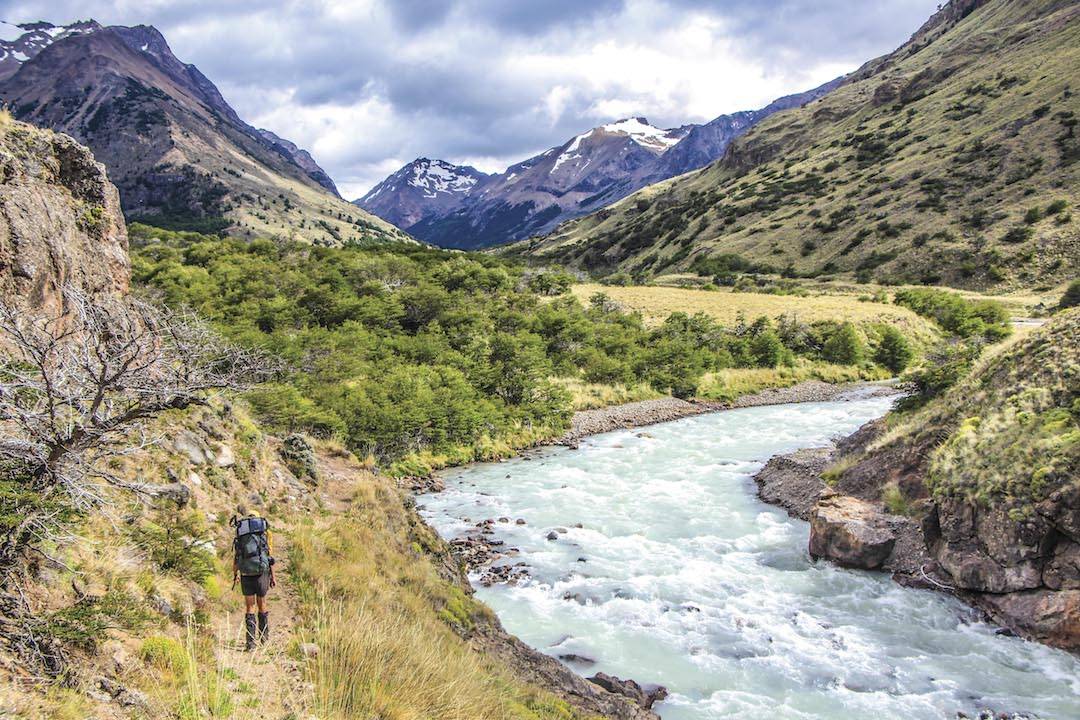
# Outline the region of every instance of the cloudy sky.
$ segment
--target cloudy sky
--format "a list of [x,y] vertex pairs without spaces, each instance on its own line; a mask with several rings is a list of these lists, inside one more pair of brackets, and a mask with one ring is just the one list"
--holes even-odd
[[935,9],[938,0],[267,0],[0,0],[0,19],[13,23],[44,19],[58,24],[91,16],[104,24],[151,24],[161,30],[180,59],[196,64],[219,88],[244,119],[307,147],[350,200],[416,156],[436,157],[494,172],[606,121],[640,115],[663,127],[706,121],[723,113],[759,107],[781,95],[810,89],[902,44]]

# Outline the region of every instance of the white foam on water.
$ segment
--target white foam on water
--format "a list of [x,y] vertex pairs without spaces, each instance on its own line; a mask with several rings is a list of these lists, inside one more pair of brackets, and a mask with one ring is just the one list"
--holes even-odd
[[[495,524],[496,537],[522,552],[508,562],[527,562],[533,577],[523,585],[480,588],[477,595],[496,610],[508,630],[552,656],[574,654],[597,662],[571,666],[586,675],[599,671],[667,686],[672,694],[657,710],[667,720],[873,717],[936,720],[986,708],[1062,719],[1080,717],[1080,660],[1064,652],[997,634],[960,603],[936,593],[900,587],[883,574],[851,571],[808,558],[808,525],[758,501],[751,478],[770,456],[825,443],[888,411],[890,399],[875,399],[751,408],[694,417],[637,431],[621,431],[587,439],[578,450],[552,449],[535,459],[474,466],[447,474],[447,491],[419,499],[426,516],[446,538],[458,536],[486,517],[525,518],[527,525]],[[552,542],[545,536],[556,527],[568,530]]]

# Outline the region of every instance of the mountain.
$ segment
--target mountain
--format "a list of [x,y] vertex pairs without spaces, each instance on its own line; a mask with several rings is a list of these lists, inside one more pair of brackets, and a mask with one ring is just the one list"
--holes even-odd
[[820,99],[763,120],[730,145],[721,159],[701,171],[644,189],[609,208],[567,224],[544,239],[519,243],[510,249],[546,261],[564,262],[601,274],[618,269],[645,276],[694,270],[710,276],[736,264],[806,276],[846,276],[889,283],[941,283],[953,285],[1026,287],[1063,281],[1080,267],[1078,232],[1069,210],[1080,200],[1080,145],[1075,134],[1080,100],[1071,84],[1080,60],[1080,5],[1063,0],[955,0],[942,8],[899,50],[869,62]]
[[478,183],[486,180],[489,176],[471,167],[454,165],[445,161],[418,158],[381,182],[355,204],[403,229],[407,229],[428,218],[441,216],[459,207]]
[[840,77],[811,90],[782,97],[761,109],[722,115],[705,124],[693,127],[681,141],[659,159],[650,176],[650,182],[656,182],[701,168],[721,157],[730,143],[757,124],[775,113],[802,106],[825,95],[840,85],[845,78]]
[[177,60],[161,33],[151,26],[105,27],[91,20],[64,27],[41,23],[19,26],[25,34],[3,46],[8,64],[2,67],[9,75],[0,81],[0,96],[18,119],[65,133],[91,148],[118,187],[125,216],[172,228],[215,230],[229,229],[232,234],[289,236],[324,243],[367,240],[408,239],[401,231],[341,200],[330,178],[305,151],[267,131],[256,130],[241,119],[212,82],[194,66]]
[[810,91],[782,98],[761,109],[721,116],[704,125],[688,125],[671,130],[652,127],[644,117],[628,118],[592,129],[496,175],[486,177],[453,196],[418,196],[397,178],[410,172],[410,164],[387,179],[355,204],[430,242],[447,247],[472,248],[489,246],[550,231],[563,222],[608,205],[645,186],[699,168],[720,157],[730,142],[755,124],[775,113],[816,99],[840,84],[840,78]]

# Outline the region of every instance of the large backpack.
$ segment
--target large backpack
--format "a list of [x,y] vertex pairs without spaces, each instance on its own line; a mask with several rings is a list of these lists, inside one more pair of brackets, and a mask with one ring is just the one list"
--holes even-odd
[[236,536],[234,540],[234,552],[238,569],[241,575],[261,575],[269,571],[271,565],[267,534],[269,528],[267,520],[256,517],[251,517],[236,521]]

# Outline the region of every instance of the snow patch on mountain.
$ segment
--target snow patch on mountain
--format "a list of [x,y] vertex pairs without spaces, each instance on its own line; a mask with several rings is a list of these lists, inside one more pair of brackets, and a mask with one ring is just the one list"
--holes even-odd
[[17,24],[0,21],[0,79],[14,75],[22,65],[56,41],[72,35],[90,33],[101,29],[100,25],[92,20],[74,22],[69,25],[59,26],[43,21]]
[[650,125],[646,119],[641,117],[622,119],[620,121],[601,126],[598,130],[611,134],[622,134],[627,135],[635,142],[644,147],[662,153],[677,143],[685,136],[686,130],[681,128],[677,129],[663,129]]
[[408,183],[424,192],[426,197],[433,198],[439,193],[447,193],[458,194],[468,192],[476,183],[478,178],[474,175],[462,172],[458,167],[441,160],[430,160],[423,158],[413,163]]

